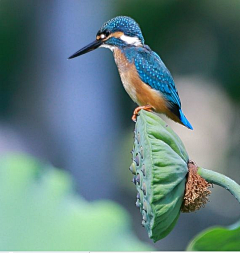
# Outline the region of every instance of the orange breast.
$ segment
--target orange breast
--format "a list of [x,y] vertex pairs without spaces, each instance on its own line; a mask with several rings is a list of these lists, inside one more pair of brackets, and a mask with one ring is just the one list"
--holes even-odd
[[114,51],[114,55],[115,61],[118,67],[119,72],[123,85],[125,89],[132,99],[135,102],[139,105],[143,106],[144,105],[150,105],[154,108],[156,112],[161,113],[168,114],[169,110],[167,107],[167,105],[166,101],[159,91],[153,89],[148,85],[143,82],[140,78],[138,74],[134,64],[128,62],[128,61],[120,49],[115,49]]

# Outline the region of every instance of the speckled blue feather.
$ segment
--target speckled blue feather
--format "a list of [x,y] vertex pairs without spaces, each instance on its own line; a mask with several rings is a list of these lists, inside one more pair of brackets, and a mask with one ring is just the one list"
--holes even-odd
[[154,89],[160,91],[166,99],[168,101],[176,105],[181,109],[181,103],[172,77],[169,71],[159,56],[154,52],[147,46],[142,47],[137,47],[133,48],[129,47],[124,48],[123,51],[127,58],[129,62],[134,62],[138,73],[140,77],[143,82],[149,85]]
[[123,16],[119,16],[110,20],[103,24],[103,25],[99,31],[98,33],[102,33],[106,31],[107,30],[111,32],[112,33],[120,31],[122,31],[125,35],[135,37],[133,36],[137,36],[144,45],[144,39],[140,28],[136,21],[129,17]]

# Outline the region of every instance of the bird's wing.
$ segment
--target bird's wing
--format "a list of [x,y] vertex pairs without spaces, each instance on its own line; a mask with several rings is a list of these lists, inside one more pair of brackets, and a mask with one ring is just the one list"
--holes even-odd
[[177,106],[181,109],[181,104],[179,96],[175,86],[174,81],[169,71],[164,64],[159,56],[148,48],[141,48],[139,47],[134,57],[135,65],[140,78],[143,82],[147,84],[155,90],[159,90],[170,103],[171,104]]

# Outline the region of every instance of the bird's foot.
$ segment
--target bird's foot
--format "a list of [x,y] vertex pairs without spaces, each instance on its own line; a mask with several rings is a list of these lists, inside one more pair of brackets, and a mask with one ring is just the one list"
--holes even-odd
[[140,106],[135,109],[133,113],[132,119],[135,123],[137,120],[137,118],[139,111],[143,109],[144,110],[149,111],[149,112],[154,110],[154,108],[152,106],[148,105],[144,106]]

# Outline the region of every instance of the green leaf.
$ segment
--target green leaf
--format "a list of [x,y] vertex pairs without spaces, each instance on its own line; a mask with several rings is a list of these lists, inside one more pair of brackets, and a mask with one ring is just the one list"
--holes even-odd
[[110,201],[97,201],[89,203],[76,194],[72,188],[73,183],[71,177],[66,173],[49,165],[43,164],[28,156],[20,155],[15,155],[0,159],[0,222],[1,226],[0,233],[0,250],[9,251],[74,251],[137,251],[152,250],[151,247],[139,241],[130,229],[130,219],[127,213],[118,205]]
[[192,240],[187,248],[188,251],[240,251],[240,222],[239,222],[234,225],[227,228],[221,227],[216,227],[208,229],[202,232],[198,235]]

